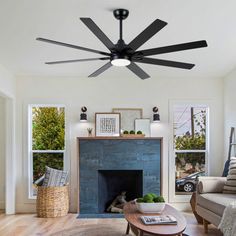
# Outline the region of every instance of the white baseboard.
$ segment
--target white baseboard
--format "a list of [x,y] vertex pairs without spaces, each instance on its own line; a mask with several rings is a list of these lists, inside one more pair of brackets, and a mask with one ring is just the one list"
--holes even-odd
[[34,203],[20,203],[16,204],[16,213],[36,213],[36,204]]
[[[34,213],[35,215],[36,211],[36,202],[32,200],[31,202],[29,201],[30,202],[20,203],[16,203],[16,213]],[[77,211],[76,207],[72,205],[72,207],[70,204],[69,212],[72,213],[77,213]]]

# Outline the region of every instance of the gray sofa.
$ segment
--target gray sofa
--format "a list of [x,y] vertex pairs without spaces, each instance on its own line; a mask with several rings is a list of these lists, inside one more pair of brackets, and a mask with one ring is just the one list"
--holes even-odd
[[231,202],[236,200],[236,194],[226,194],[222,192],[223,190],[224,185],[226,181],[226,177],[199,177],[197,186],[196,201],[196,210],[197,212],[203,219],[204,228],[206,233],[208,232],[208,224],[211,223],[215,225],[216,226],[218,226],[221,220],[225,207]]

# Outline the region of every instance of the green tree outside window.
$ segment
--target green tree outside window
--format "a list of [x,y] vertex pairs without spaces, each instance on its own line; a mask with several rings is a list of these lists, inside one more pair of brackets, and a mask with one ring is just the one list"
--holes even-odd
[[32,149],[35,150],[64,150],[65,142],[65,115],[64,108],[52,107],[33,107],[32,110],[32,134],[33,138],[32,143]]
[[[65,111],[64,107],[58,107],[32,107],[32,144],[33,156],[32,154],[33,162],[33,182],[40,178],[45,172],[46,166],[57,169],[62,170],[63,168],[63,160],[65,145]],[[48,152],[46,153],[37,152],[37,150],[48,150]],[[58,153],[49,152],[51,151],[63,151]]]

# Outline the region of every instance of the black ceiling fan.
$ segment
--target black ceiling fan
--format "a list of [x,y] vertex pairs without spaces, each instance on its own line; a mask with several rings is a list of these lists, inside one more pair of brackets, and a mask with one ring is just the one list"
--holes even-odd
[[108,60],[108,62],[100,68],[88,76],[91,77],[95,77],[99,75],[112,66],[125,66],[142,79],[146,79],[150,77],[147,73],[140,68],[136,63],[143,63],[157,65],[180,68],[183,69],[191,69],[196,65],[187,63],[174,61],[165,60],[147,57],[148,56],[173,52],[192,49],[204,47],[207,47],[207,42],[204,40],[185,43],[161,47],[142,50],[136,51],[141,46],[159,31],[167,25],[167,23],[161,20],[157,19],[152,23],[127,45],[123,39],[122,25],[123,21],[128,17],[129,11],[125,9],[117,9],[113,11],[115,18],[119,20],[120,30],[120,37],[117,43],[118,44],[114,44],[103,32],[95,23],[91,18],[80,18],[81,20],[94,34],[109,50],[111,52],[105,52],[97,50],[69,44],[48,39],[42,38],[37,38],[37,40],[58,45],[72,48],[91,52],[99,54],[105,57],[73,60],[59,61],[47,62],[45,63],[50,65],[54,64],[69,63],[87,61],[104,60]]

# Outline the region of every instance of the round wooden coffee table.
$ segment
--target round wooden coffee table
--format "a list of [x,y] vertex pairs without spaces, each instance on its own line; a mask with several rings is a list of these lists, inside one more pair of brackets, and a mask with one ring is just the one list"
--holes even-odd
[[177,235],[182,235],[182,232],[185,230],[186,226],[186,221],[183,215],[177,210],[171,206],[167,204],[166,205],[162,213],[160,214],[167,215],[171,215],[175,217],[177,221],[177,225],[146,225],[141,221],[140,216],[145,215],[158,215],[158,213],[154,214],[145,214],[141,213],[138,211],[134,202],[128,202],[124,207],[124,214],[125,218],[128,222],[128,226],[127,229],[126,234],[130,234],[129,233],[130,226],[132,228],[136,235],[141,236],[145,235],[145,233],[152,235],[166,236]]

